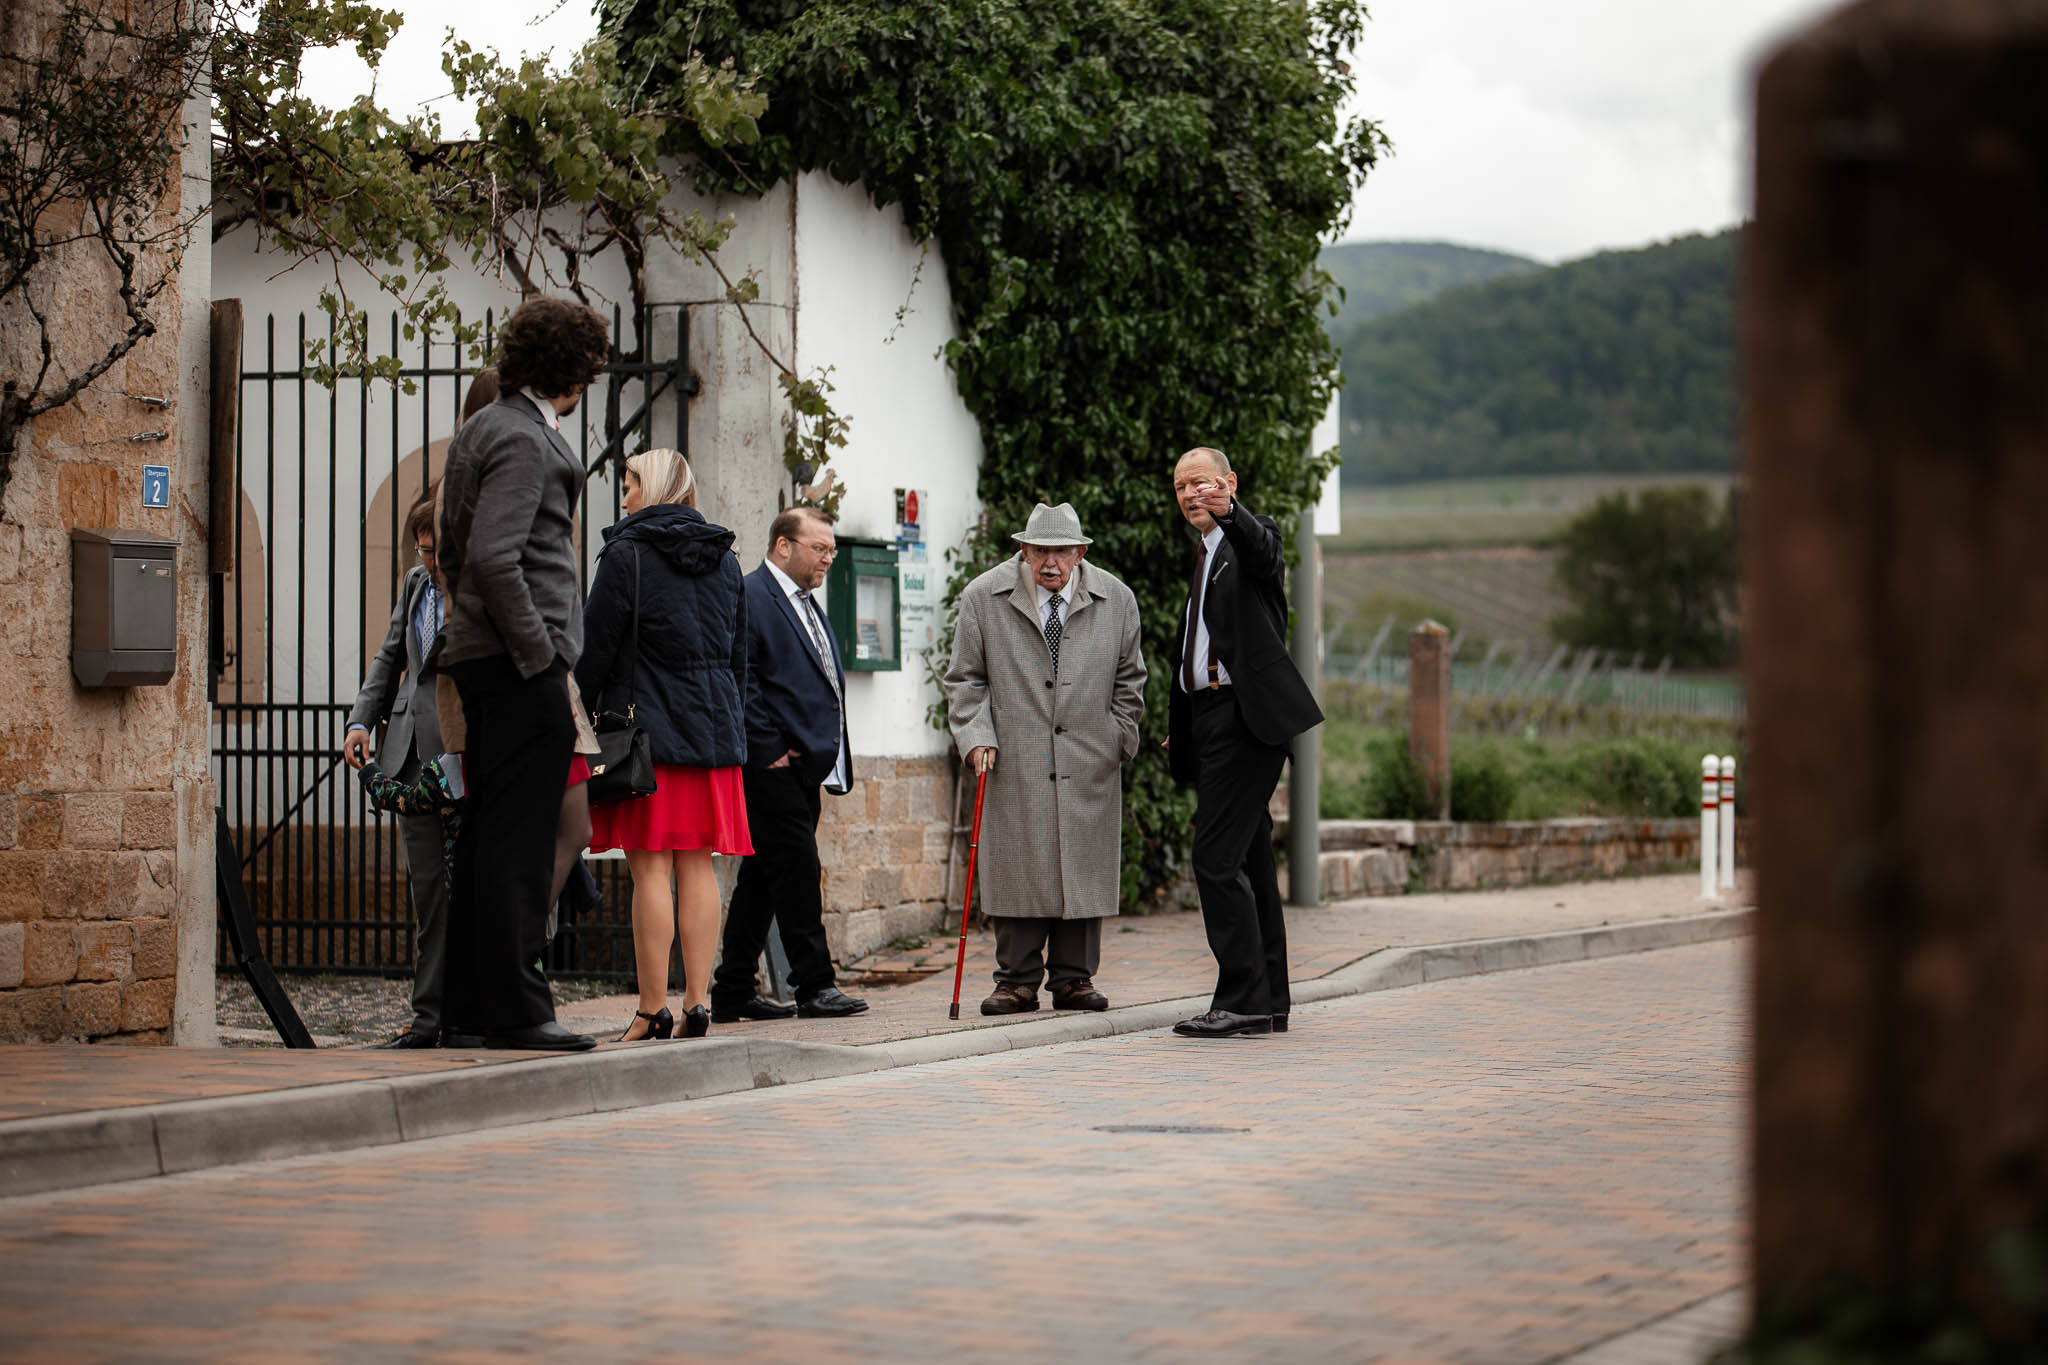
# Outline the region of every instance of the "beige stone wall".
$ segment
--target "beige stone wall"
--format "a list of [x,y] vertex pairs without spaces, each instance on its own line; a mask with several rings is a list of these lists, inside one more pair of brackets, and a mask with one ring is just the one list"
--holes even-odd
[[[1402,894],[1409,890],[1457,891],[1679,871],[1699,865],[1699,822],[1695,819],[1644,820],[1588,819],[1487,823],[1399,821],[1322,821],[1321,883],[1323,900]],[[1747,865],[1750,824],[1746,819],[1737,823],[1737,865]]]
[[[835,958],[842,961],[873,951],[896,939],[940,927],[945,921],[947,899],[947,852],[955,798],[953,766],[949,756],[859,760],[853,790],[843,797],[825,796],[818,839],[824,873],[825,927]],[[965,838],[957,846],[959,865],[952,870],[955,894],[964,879]]]
[[[110,1039],[161,1042],[171,1038],[181,959],[211,961],[211,810],[207,772],[204,348],[192,346],[187,325],[205,307],[174,259],[144,262],[174,277],[153,310],[158,329],[74,403],[36,419],[22,434],[0,516],[0,921],[0,1041]],[[71,528],[122,527],[177,541],[179,670],[168,686],[86,690],[71,678]],[[59,370],[85,364],[125,329],[111,268],[81,246],[58,253],[35,285],[39,305],[61,324],[55,340]],[[0,316],[0,374],[33,374],[35,331],[13,312]],[[174,475],[169,509],[142,508],[141,469],[145,463],[170,465]],[[169,410],[140,403],[134,395],[171,399]],[[167,223],[184,207],[174,194],[164,210]],[[134,441],[130,437],[167,430],[169,439]],[[196,932],[205,938],[203,955],[186,941]],[[211,989],[199,1018],[211,1024]]]

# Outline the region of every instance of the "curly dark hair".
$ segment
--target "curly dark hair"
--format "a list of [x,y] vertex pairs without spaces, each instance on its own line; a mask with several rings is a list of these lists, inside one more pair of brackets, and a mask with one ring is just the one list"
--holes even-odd
[[536,297],[522,304],[499,328],[497,366],[500,388],[507,393],[529,388],[543,398],[559,398],[595,380],[610,357],[610,328],[601,315],[589,307],[566,299]]

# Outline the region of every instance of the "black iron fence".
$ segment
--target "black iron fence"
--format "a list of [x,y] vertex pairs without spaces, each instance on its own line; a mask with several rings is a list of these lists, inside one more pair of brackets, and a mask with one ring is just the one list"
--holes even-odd
[[[394,598],[414,558],[401,533],[406,513],[434,476],[474,374],[457,346],[427,337],[405,345],[394,313],[387,353],[404,361],[397,379],[341,377],[329,388],[308,366],[308,319],[262,319],[259,336],[246,337],[242,388],[233,571],[214,585],[212,753],[218,791],[264,951],[277,968],[404,974],[412,969],[414,927],[399,834],[393,818],[370,809],[339,751],[358,683],[388,624]],[[687,400],[696,387],[686,368],[688,310],[666,305],[633,320],[613,313],[616,362],[564,425],[564,435],[584,453],[589,481],[578,524],[586,581],[603,529],[621,513],[615,457],[661,442],[687,449]],[[623,861],[599,861],[602,907],[558,933],[548,965],[559,974],[631,976],[630,883]],[[321,318],[326,359],[336,356],[332,324]],[[217,962],[233,961],[224,937],[217,945]]]

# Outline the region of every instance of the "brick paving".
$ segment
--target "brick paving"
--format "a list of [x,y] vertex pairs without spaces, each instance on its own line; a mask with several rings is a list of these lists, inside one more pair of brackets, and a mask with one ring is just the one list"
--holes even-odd
[[449,1361],[678,1359],[1537,1362],[1568,1354],[1733,1289],[1740,1271],[1739,1182],[1746,1046],[1746,942],[1726,942],[1354,997],[1301,1009],[1288,1036],[1204,1044],[1148,1033],[434,1141],[0,1202],[0,1336],[10,1360]]
[[[281,1049],[131,1048],[78,1045],[0,1046],[0,1120],[505,1063],[533,1055],[499,1052],[386,1052],[357,1047],[294,1052]],[[1717,903],[1699,900],[1696,877],[1686,875],[1471,893],[1359,899],[1312,909],[1289,908],[1290,968],[1295,981],[1314,979],[1382,948],[1503,936],[1690,914]],[[894,952],[854,964],[847,973],[928,974],[902,985],[855,987],[872,1005],[867,1013],[844,1020],[798,1020],[714,1026],[713,1035],[746,1034],[808,1042],[862,1044],[1052,1017],[1049,999],[1038,1013],[998,1021],[978,1015],[993,963],[993,936],[978,925],[971,935],[960,1022],[947,1020],[956,937],[933,937],[923,949]],[[1117,1007],[1207,993],[1215,973],[1197,912],[1178,911],[1113,921],[1107,928],[1099,984]],[[616,996],[561,1003],[563,1023],[613,1039],[631,1012],[633,996]],[[1748,903],[1747,897],[1727,897],[1720,904]]]

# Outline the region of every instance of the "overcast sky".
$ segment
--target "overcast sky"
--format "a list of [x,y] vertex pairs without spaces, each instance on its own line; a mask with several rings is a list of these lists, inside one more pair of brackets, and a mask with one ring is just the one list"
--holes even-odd
[[[1397,146],[1360,197],[1345,235],[1348,239],[1429,239],[1510,250],[1550,262],[1727,226],[1739,219],[1746,201],[1746,95],[1749,67],[1771,39],[1835,6],[1831,0],[1383,0],[1370,0],[1371,22],[1356,60],[1359,109],[1380,120]],[[379,98],[396,111],[446,94],[438,60],[448,27],[505,54],[571,52],[595,30],[586,0],[495,0],[490,28],[479,31],[471,0],[395,0],[407,19],[380,78]],[[307,64],[308,94],[338,104],[361,92],[366,75],[352,56],[325,54]],[[466,116],[446,99],[436,104],[450,133],[466,131]]]

